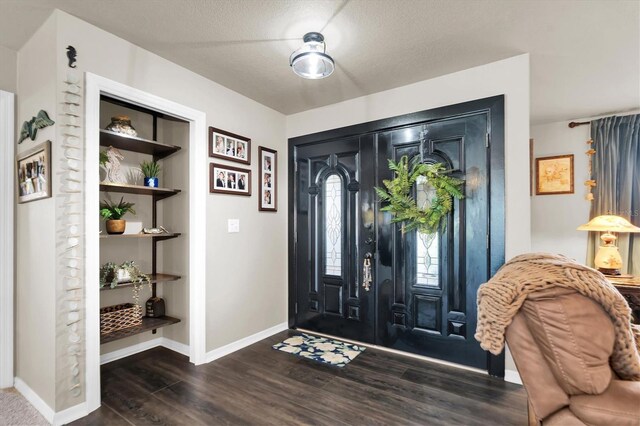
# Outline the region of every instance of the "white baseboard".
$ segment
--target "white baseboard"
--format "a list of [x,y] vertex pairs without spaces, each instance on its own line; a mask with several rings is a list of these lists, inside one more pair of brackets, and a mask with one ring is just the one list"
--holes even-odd
[[289,328],[287,322],[282,323],[277,325],[226,345],[206,353],[205,362],[207,363],[225,356],[264,339]]
[[55,411],[30,388],[23,380],[18,377],[15,377],[14,382],[15,387],[24,397],[49,423],[53,423],[54,419]]
[[163,337],[161,346],[165,347],[173,351],[181,354],[188,357],[190,356],[190,349],[189,345],[188,345]]
[[154,339],[146,341],[129,346],[125,347],[125,348],[100,355],[100,365],[112,362],[147,350],[162,345],[162,336]]
[[519,374],[516,370],[512,370],[506,369],[505,372],[504,380],[508,382],[522,385],[523,384],[521,378]]
[[154,339],[150,340],[126,347],[125,348],[107,353],[100,356],[100,364],[102,365],[108,363],[160,346],[162,346],[189,357],[189,346],[164,337],[159,337]]
[[[44,400],[43,400],[21,379],[17,377],[14,380],[14,386],[25,398],[47,421],[55,426],[68,424],[89,414],[87,405],[85,402],[56,413]],[[102,365],[158,346],[163,346],[189,357],[189,346],[163,337],[154,339],[102,355],[100,360]]]
[[50,423],[54,426],[65,425],[83,417],[89,414],[86,403],[84,402],[59,412],[56,412],[43,400],[21,379],[17,377],[14,380],[15,387],[30,404],[44,417],[46,421]]
[[54,426],[65,425],[88,415],[89,414],[88,409],[86,402],[82,403],[61,411],[54,414],[54,418],[52,423]]

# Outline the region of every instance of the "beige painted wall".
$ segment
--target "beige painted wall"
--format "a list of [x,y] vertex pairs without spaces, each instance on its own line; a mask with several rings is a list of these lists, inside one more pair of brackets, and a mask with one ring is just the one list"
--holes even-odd
[[[529,252],[531,248],[529,182],[528,152],[529,128],[529,56],[526,54],[398,88],[287,116],[287,137],[293,137],[370,121],[501,94],[505,94],[505,146],[506,222],[506,260],[519,254]],[[515,365],[507,352],[506,366],[507,370],[516,370]]]
[[167,301],[167,314],[183,319],[178,324],[162,329],[163,336],[183,344],[189,344],[189,270],[188,256],[176,256],[176,253],[188,253],[190,235],[198,231],[198,227],[190,228],[189,219],[188,191],[190,178],[188,171],[189,148],[187,143],[188,139],[188,125],[169,121],[164,121],[161,129],[162,137],[167,143],[178,144],[184,140],[181,151],[163,160],[165,171],[163,175],[164,185],[171,188],[180,188],[184,190],[181,194],[164,200],[158,215],[158,224],[167,226],[169,230],[183,233],[182,237],[166,241],[158,245],[158,264],[162,271],[179,275],[183,277],[180,281],[162,284],[158,284],[158,295]]
[[590,202],[585,199],[586,188],[582,183],[588,179],[588,158],[585,152],[589,147],[585,142],[590,138],[590,125],[569,129],[567,121],[553,123],[531,126],[531,136],[534,140],[534,158],[540,157],[570,154],[574,154],[574,194],[546,195],[533,195],[531,200],[532,246],[532,251],[559,253],[575,259],[583,264],[586,260],[588,232],[575,230],[578,226],[589,221]]
[[17,87],[17,52],[2,46],[0,46],[0,90],[16,93]]
[[[54,187],[53,197],[18,205],[16,211],[16,308],[15,363],[16,377],[21,379],[51,407],[55,407],[55,389],[56,359],[55,355],[56,318],[55,209],[55,197],[58,189]],[[17,66],[20,71],[17,84],[18,94],[17,122],[21,123],[35,115],[41,109],[47,110],[55,121],[56,103],[56,46],[55,42],[56,20],[52,15],[22,48],[17,56]],[[56,125],[38,131],[36,141],[26,140],[17,146],[17,154],[23,152],[49,139],[55,144]],[[53,152],[52,165],[55,169],[58,156]]]
[[390,90],[287,116],[287,138],[429,109],[502,94],[505,94],[505,117],[506,217],[506,259],[530,250],[530,222],[528,186],[529,176],[528,172],[529,106],[529,55],[525,54],[515,57]]

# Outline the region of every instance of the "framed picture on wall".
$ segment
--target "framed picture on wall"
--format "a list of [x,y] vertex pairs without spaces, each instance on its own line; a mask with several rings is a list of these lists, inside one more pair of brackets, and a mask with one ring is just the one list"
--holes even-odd
[[245,137],[212,127],[209,127],[209,156],[237,162],[249,165],[251,162],[251,139]]
[[18,191],[18,203],[25,203],[51,197],[51,141],[47,141],[31,149],[19,154],[16,158],[16,164]]
[[574,154],[536,158],[536,195],[574,194]]
[[251,196],[251,170],[233,167],[215,163],[210,163],[210,193],[221,193],[235,195],[240,195]]
[[260,193],[258,203],[259,211],[277,211],[277,151],[260,146],[258,149],[259,165],[259,174],[258,181]]

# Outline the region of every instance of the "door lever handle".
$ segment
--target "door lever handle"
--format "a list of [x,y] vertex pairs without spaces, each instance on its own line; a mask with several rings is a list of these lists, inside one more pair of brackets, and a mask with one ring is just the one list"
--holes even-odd
[[371,283],[372,283],[371,264],[372,254],[369,252],[364,255],[363,268],[363,274],[362,285],[366,292],[370,291]]

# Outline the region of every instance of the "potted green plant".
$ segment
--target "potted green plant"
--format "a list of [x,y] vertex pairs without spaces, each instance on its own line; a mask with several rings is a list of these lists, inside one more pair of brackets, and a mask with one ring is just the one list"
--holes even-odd
[[140,169],[144,176],[144,185],[150,187],[158,187],[158,176],[161,169],[159,164],[154,161],[143,161],[140,165]]
[[116,264],[112,262],[107,262],[100,267],[100,288],[108,287],[113,288],[117,287],[121,283],[133,283],[133,297],[135,304],[139,306],[139,293],[142,285],[147,284],[151,290],[151,283],[150,278],[148,275],[141,272],[137,264],[133,261],[127,261],[121,264]]
[[114,204],[108,200],[104,200],[100,205],[100,215],[106,222],[106,230],[108,234],[123,234],[126,226],[126,221],[122,217],[127,213],[135,214],[135,210],[133,209],[134,203],[124,202],[123,196],[118,204]]

